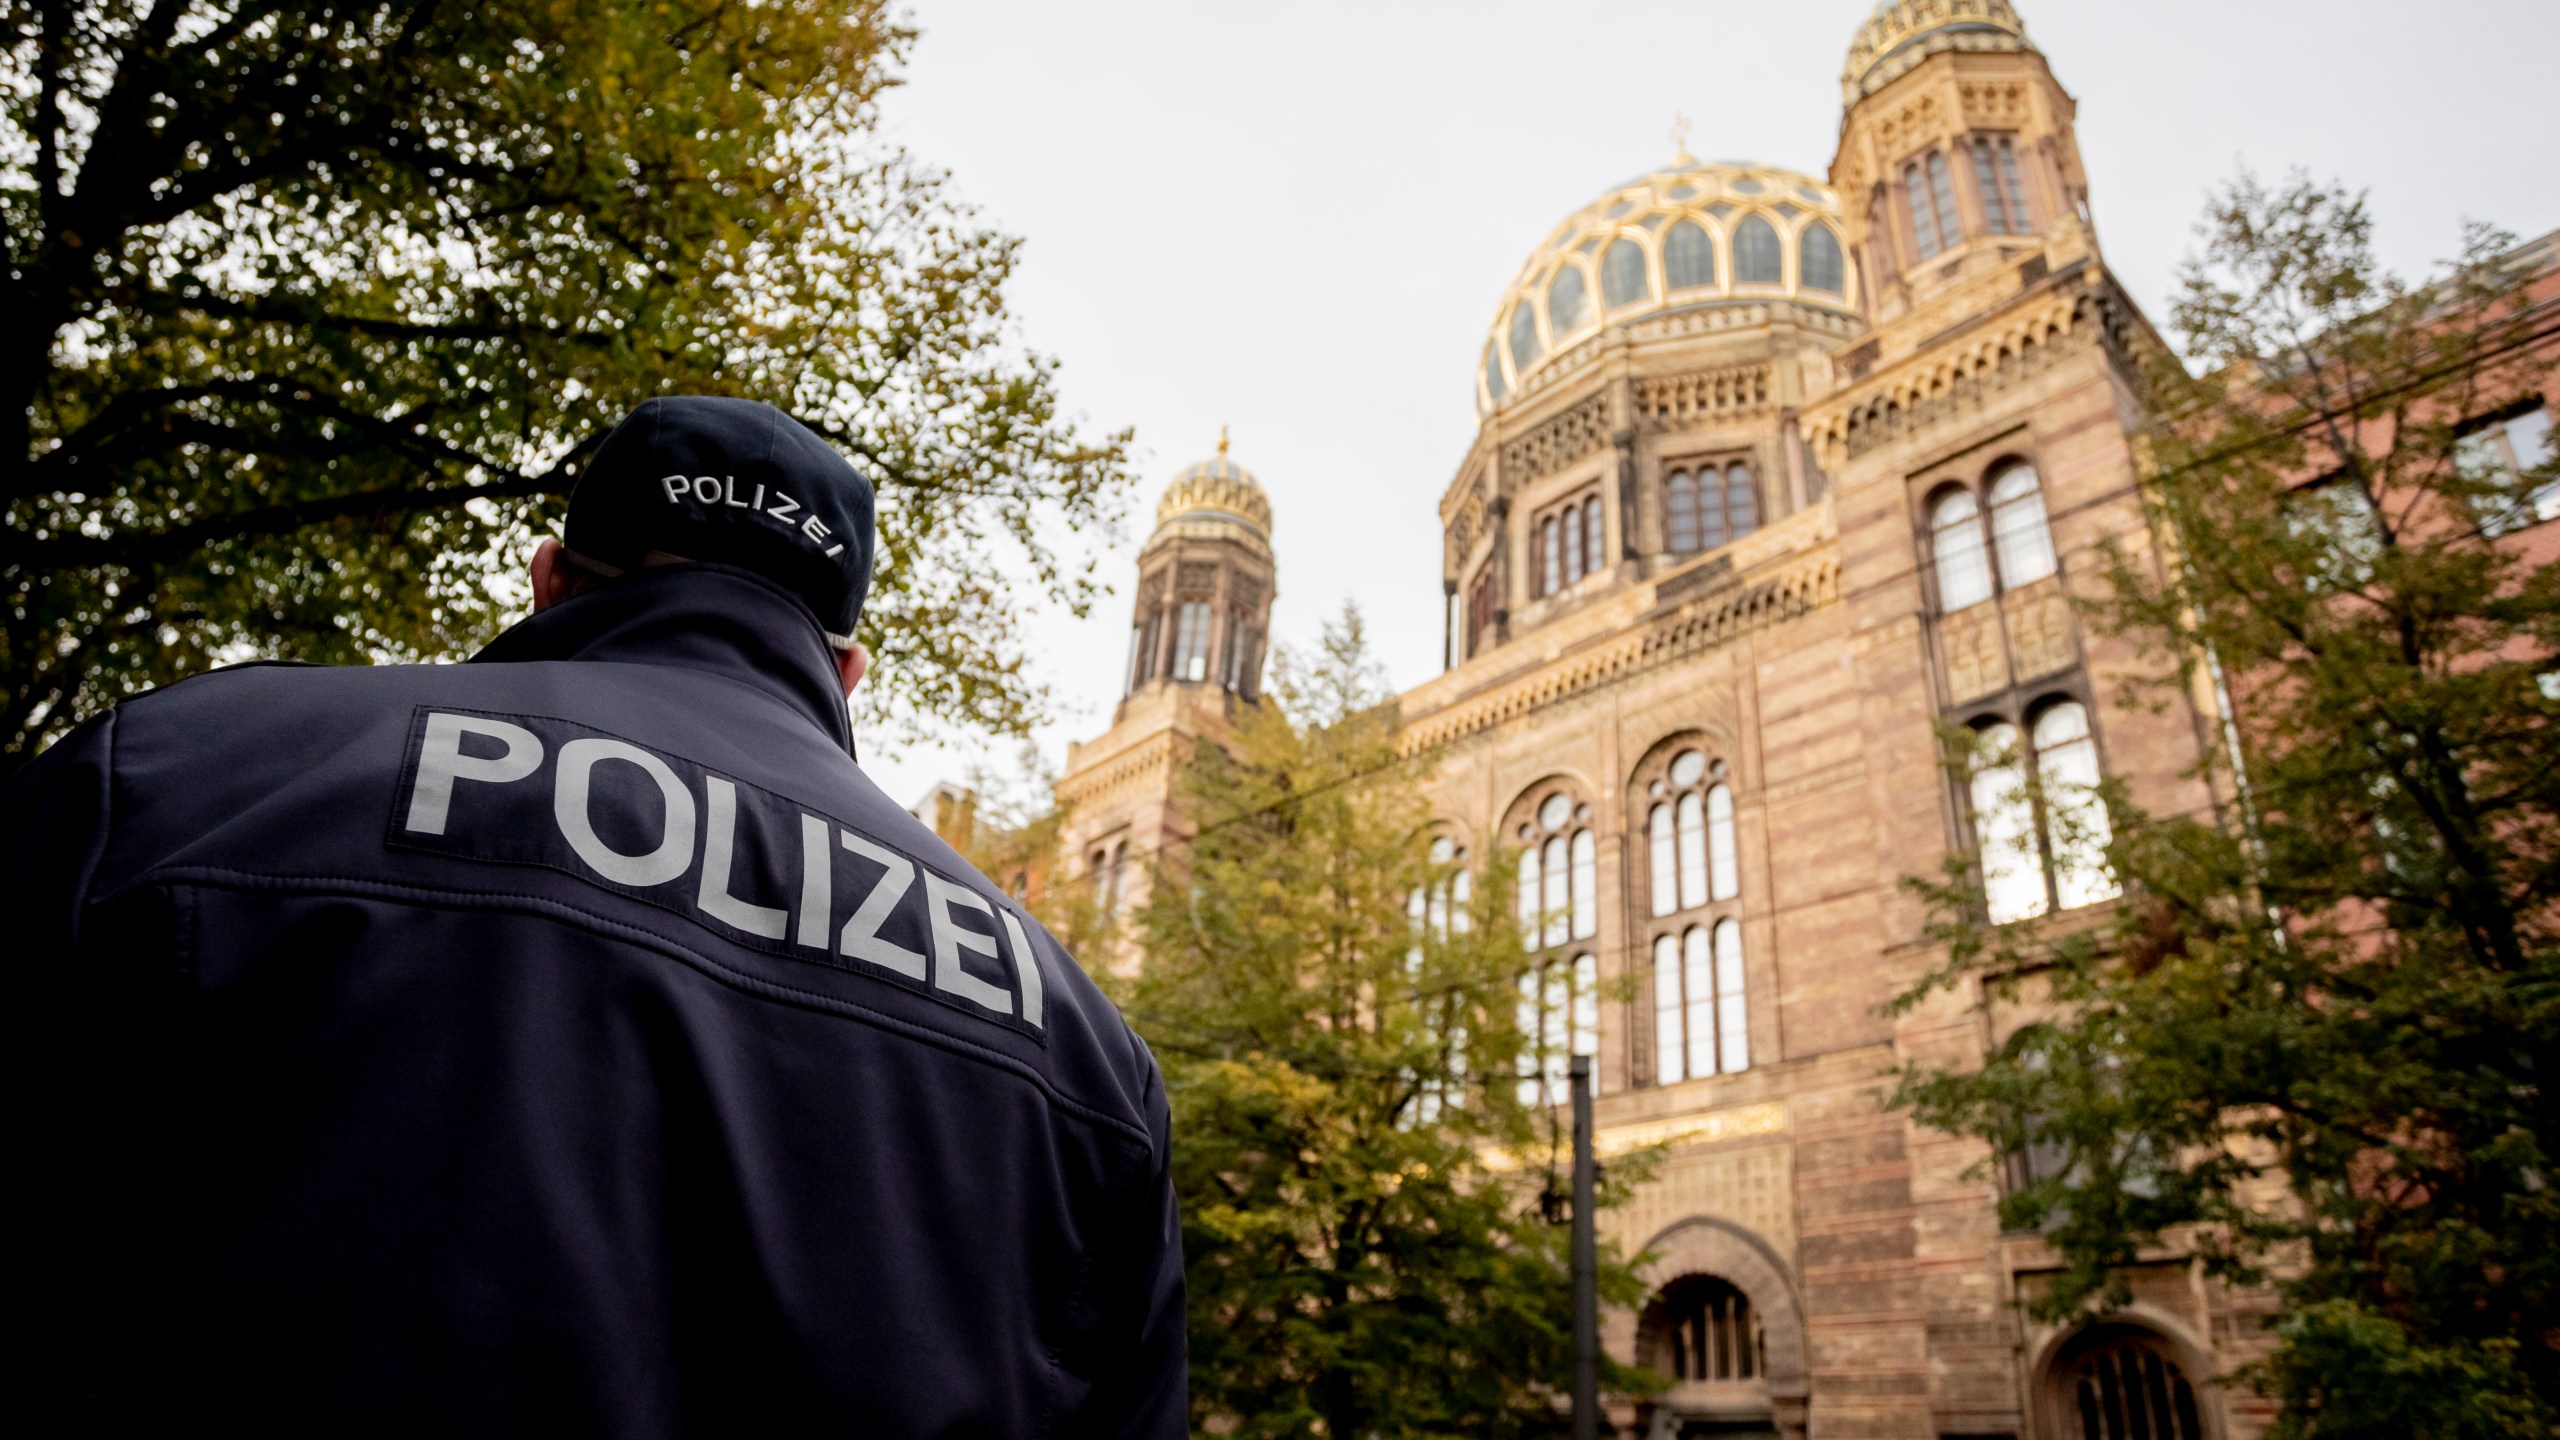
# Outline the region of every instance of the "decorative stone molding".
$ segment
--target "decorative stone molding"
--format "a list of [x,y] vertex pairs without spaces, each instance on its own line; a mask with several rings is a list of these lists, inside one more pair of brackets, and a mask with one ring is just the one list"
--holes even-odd
[[2019,16],[2007,0],[1904,0],[1879,6],[1857,32],[1846,55],[1841,83],[1844,105],[1852,105],[1910,71],[1932,55],[1948,51],[1983,52],[2017,52],[2032,49]]
[[1633,385],[1633,407],[1640,425],[1657,432],[1737,419],[1767,409],[1771,402],[1771,367],[1765,362],[1636,379]]
[[1504,477],[1509,484],[1526,483],[1553,472],[1606,445],[1608,437],[1606,394],[1595,394],[1503,446],[1500,458]]
[[1401,749],[1409,755],[1440,748],[1518,717],[1728,643],[1741,635],[1807,614],[1841,598],[1837,554],[1827,547],[1760,579],[1746,578],[1682,604],[1653,622],[1589,647],[1507,683],[1410,722],[1401,737]]
[[2001,619],[1998,605],[1986,602],[1941,618],[1939,624],[1940,646],[1944,662],[1949,702],[1960,705],[2007,688],[2009,678],[2001,638]]

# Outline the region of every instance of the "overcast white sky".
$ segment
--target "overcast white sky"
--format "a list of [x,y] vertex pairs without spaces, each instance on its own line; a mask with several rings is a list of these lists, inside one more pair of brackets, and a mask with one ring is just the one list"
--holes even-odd
[[[1615,0],[1607,6],[1498,0],[1264,4],[1163,0],[914,0],[921,35],[907,85],[886,102],[888,137],[952,173],[955,191],[1027,245],[1010,297],[1029,346],[1060,359],[1067,404],[1100,429],[1134,425],[1141,483],[1128,530],[1101,568],[1119,589],[1085,622],[1048,614],[1034,622],[1037,663],[1064,703],[1061,723],[1037,737],[1050,762],[1107,724],[1125,653],[1130,565],[1170,471],[1213,450],[1220,424],[1274,499],[1280,641],[1306,638],[1348,598],[1357,601],[1400,688],[1437,673],[1441,638],[1436,501],[1474,433],[1471,372],[1501,290],[1532,244],[1602,189],[1668,160],[1674,112],[1692,119],[1691,151],[1825,173],[1840,116],[1839,67],[1865,0]],[[2106,259],[2143,305],[2158,314],[2208,185],[2244,164],[2271,174],[2294,166],[2370,188],[2386,263],[2413,274],[2452,252],[2463,217],[2487,219],[2528,236],[2560,226],[2560,166],[2551,83],[2560,11],[2550,0],[2436,0],[2424,7],[2359,0],[2019,0],[2031,36],[2073,95]],[[949,747],[865,747],[866,766],[901,801],[964,771],[985,742],[957,736]]]

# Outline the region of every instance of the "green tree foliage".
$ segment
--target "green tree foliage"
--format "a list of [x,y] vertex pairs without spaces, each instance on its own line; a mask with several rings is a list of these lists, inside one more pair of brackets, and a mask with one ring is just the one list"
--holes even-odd
[[1025,590],[1081,606],[1091,589],[1082,561],[1047,539],[1116,516],[1126,485],[1123,435],[1087,440],[1059,416],[1050,364],[1013,348],[1001,292],[1017,249],[944,195],[941,178],[875,139],[875,105],[910,41],[878,0],[155,0],[28,0],[0,19],[0,204],[10,312],[0,358],[0,770],[90,710],[230,657],[257,652],[333,662],[439,657],[476,647],[506,619],[529,533],[556,519],[579,462],[615,419],[652,393],[740,393],[784,405],[856,458],[881,486],[881,573],[863,631],[877,654],[874,711],[1018,730],[1043,707],[1017,645]]
[[2108,561],[2094,621],[2141,644],[2163,675],[2141,699],[2162,708],[2190,695],[2231,717],[2204,767],[2228,803],[2221,815],[2145,816],[2114,795],[2111,860],[2129,895],[2114,924],[2061,942],[2046,925],[1977,926],[1963,881],[1930,887],[1953,959],[1932,985],[1983,978],[2033,1017],[1972,1073],[1911,1073],[1903,1094],[1924,1119],[2039,1162],[2002,1205],[2009,1225],[2043,1228],[2068,1264],[2040,1308],[2061,1317],[2120,1296],[2123,1269],[2161,1238],[2197,1246],[2219,1273],[2276,1287],[2278,1346],[2250,1377],[2285,1404],[2280,1435],[2478,1437],[2552,1434],[2560,1423],[2560,1110],[2548,1090],[2560,1057],[2560,706],[2551,689],[2560,640],[2560,571],[2513,531],[2553,512],[2555,466],[2515,470],[2495,440],[2548,381],[2556,311],[2500,233],[2473,229],[2462,260],[2433,286],[2407,289],[2377,269],[2362,198],[2298,178],[2271,190],[2245,178],[2215,196],[2170,319],[2188,363],[2165,357],[2148,378],[2150,545],[2123,545]]
[[[1204,747],[1185,789],[1198,837],[1160,868],[1137,927],[1144,967],[1126,995],[1131,1016],[1163,1062],[1171,1095],[1188,1258],[1193,1415],[1198,1430],[1247,1436],[1493,1436],[1562,1433],[1572,1364],[1568,1229],[1545,1220],[1537,1202],[1556,1142],[1554,1110],[1520,1103],[1514,1074],[1522,1043],[1513,1013],[1525,957],[1498,872],[1473,875],[1474,899],[1412,913],[1414,895],[1454,894],[1455,865],[1433,862],[1420,773],[1397,756],[1395,718],[1366,655],[1356,612],[1347,611],[1312,658],[1281,657],[1270,703],[1245,713],[1231,753]],[[1604,1298],[1625,1305],[1641,1297],[1630,1270],[1604,1256]],[[1642,1375],[1613,1367],[1603,1383],[1640,1389]],[[1526,1158],[1521,1169],[1490,1168],[1495,1152]]]

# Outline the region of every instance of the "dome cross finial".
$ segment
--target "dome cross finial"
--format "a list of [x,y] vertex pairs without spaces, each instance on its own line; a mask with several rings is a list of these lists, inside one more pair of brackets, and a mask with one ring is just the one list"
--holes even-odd
[[1675,163],[1694,164],[1696,159],[1688,150],[1686,142],[1691,132],[1691,122],[1684,113],[1675,112],[1674,120],[1667,132],[1675,147]]
[[1228,426],[1222,422],[1217,448],[1219,456],[1224,458],[1228,453],[1229,447]]

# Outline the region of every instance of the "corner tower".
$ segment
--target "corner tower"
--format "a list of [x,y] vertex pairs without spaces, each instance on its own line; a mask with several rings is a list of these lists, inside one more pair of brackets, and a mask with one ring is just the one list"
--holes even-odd
[[1107,936],[1102,962],[1116,969],[1134,961],[1113,930],[1144,898],[1148,862],[1188,832],[1175,795],[1178,777],[1201,741],[1217,742],[1231,733],[1239,708],[1258,704],[1275,588],[1271,502],[1255,476],[1232,458],[1223,431],[1215,455],[1183,467],[1170,479],[1139,557],[1121,697],[1107,732],[1071,745],[1053,793],[1066,818],[1060,846],[1064,884],[1086,884]]

